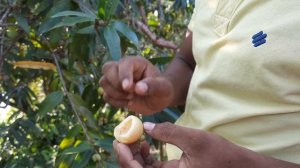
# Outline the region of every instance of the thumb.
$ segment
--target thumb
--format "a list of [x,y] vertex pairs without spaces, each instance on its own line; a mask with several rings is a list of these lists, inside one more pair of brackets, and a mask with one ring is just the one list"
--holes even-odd
[[148,77],[136,83],[135,88],[135,93],[137,93],[139,95],[145,95],[162,96],[168,96],[172,95],[173,91],[173,87],[171,83],[163,77]]
[[144,128],[145,132],[155,139],[172,144],[178,147],[185,153],[190,152],[189,150],[193,148],[192,144],[201,144],[202,135],[202,132],[198,130],[190,128],[188,128],[180,126],[166,122],[167,123],[156,124],[148,122],[144,122]]

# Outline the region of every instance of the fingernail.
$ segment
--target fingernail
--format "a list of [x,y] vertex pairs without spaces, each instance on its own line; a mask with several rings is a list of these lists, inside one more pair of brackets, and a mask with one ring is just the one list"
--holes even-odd
[[139,90],[144,93],[146,93],[148,89],[148,85],[147,84],[143,82],[139,82],[139,84],[138,82],[136,86],[138,89]]
[[124,79],[122,82],[122,85],[123,89],[128,89],[130,84],[129,80],[128,79]]
[[143,123],[145,131],[148,132],[152,131],[154,129],[155,125],[154,123],[148,122],[144,122],[144,125]]

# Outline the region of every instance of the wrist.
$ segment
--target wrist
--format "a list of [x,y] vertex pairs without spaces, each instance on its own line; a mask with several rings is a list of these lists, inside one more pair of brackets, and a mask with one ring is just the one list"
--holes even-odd
[[235,165],[235,167],[240,168],[240,167],[249,168],[254,168],[252,167],[259,168],[273,167],[284,168],[300,168],[300,165],[293,163],[276,159],[271,157],[265,156],[247,149],[243,148],[242,149],[241,151],[240,149],[238,153],[237,153],[239,157],[235,157],[239,160],[236,161],[237,165]]
[[172,76],[164,73],[163,72],[162,77],[166,81],[166,85],[167,83],[169,90],[170,88],[170,94],[168,95],[168,99],[169,101],[167,106],[172,106],[177,105],[175,95],[176,95],[176,91],[175,86],[173,82]]

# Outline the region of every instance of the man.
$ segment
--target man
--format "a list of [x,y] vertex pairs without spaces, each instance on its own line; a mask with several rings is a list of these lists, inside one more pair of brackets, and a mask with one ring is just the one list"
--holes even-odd
[[120,166],[125,168],[154,167],[227,168],[269,167],[280,168],[300,168],[300,158],[300,46],[300,13],[300,1],[296,0],[285,1],[273,0],[258,1],[254,0],[198,0],[196,4],[193,16],[189,25],[189,31],[180,49],[165,72],[161,73],[147,61],[140,57],[126,57],[118,62],[108,62],[103,68],[104,75],[100,82],[105,92],[104,97],[107,102],[115,106],[126,107],[135,112],[147,115],[157,112],[168,106],[186,103],[186,108],[184,113],[174,125],[169,123],[158,124],[144,123],[145,132],[154,138],[174,145],[169,145],[167,150],[170,161],[164,162],[155,161],[149,154],[149,147],[147,143],[143,142],[139,151],[135,145],[125,145],[115,141],[114,145]]

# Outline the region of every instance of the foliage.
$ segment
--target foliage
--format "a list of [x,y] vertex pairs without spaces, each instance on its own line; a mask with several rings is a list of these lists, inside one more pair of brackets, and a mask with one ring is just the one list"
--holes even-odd
[[[116,167],[112,146],[113,137],[112,132],[113,128],[126,113],[120,112],[123,110],[111,107],[105,103],[102,97],[103,92],[97,83],[101,77],[101,67],[108,60],[118,60],[125,55],[139,55],[144,56],[161,68],[169,61],[183,36],[193,8],[193,1],[181,0],[159,0],[155,1],[149,0],[1,0],[0,5],[0,102],[13,107],[8,119],[0,125],[0,167]],[[160,114],[164,120],[175,119],[178,113],[166,108],[165,114]]]

